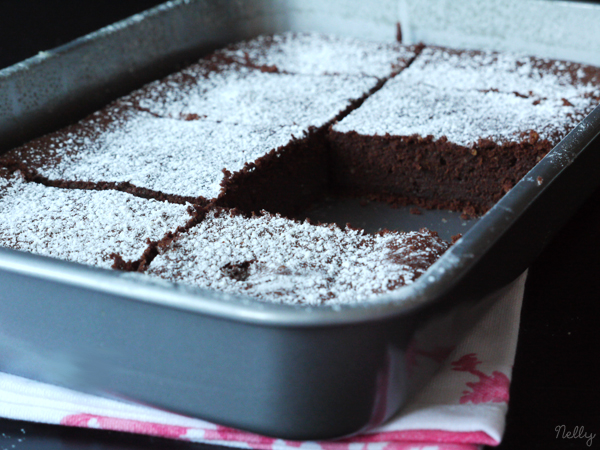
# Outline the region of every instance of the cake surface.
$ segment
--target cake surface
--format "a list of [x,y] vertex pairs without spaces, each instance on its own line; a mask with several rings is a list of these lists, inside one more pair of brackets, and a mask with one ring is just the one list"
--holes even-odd
[[[188,78],[182,83],[167,79],[131,95],[131,104],[156,116],[175,119],[223,122],[246,125],[257,128],[292,125],[305,129],[324,125],[332,120],[355,100],[360,98],[376,86],[378,79],[374,77],[311,75],[302,75],[282,73],[271,73],[232,64],[207,73],[195,73],[190,68]],[[126,97],[121,103],[129,101]]]
[[362,106],[332,128],[339,132],[354,131],[362,135],[431,136],[435,139],[445,137],[449,142],[467,147],[476,145],[481,138],[499,145],[509,142],[519,142],[531,131],[535,131],[540,139],[555,144],[596,106],[600,97],[600,85],[585,81],[590,73],[579,65],[577,71],[567,71],[568,63],[546,62],[549,67],[542,65],[545,61],[517,55],[479,52],[460,52],[437,48],[425,48],[408,68],[386,83],[384,87],[369,97]]
[[287,145],[295,135],[302,136],[302,129],[294,126],[279,126],[263,129],[241,125],[208,121],[184,121],[156,117],[146,112],[113,110],[107,109],[68,129],[45,137],[6,156],[5,160],[21,161],[27,168],[50,180],[62,180],[97,183],[105,182],[128,183],[157,192],[186,198],[192,201],[200,196],[206,199],[216,198],[220,191],[224,168],[232,172],[241,170],[246,162],[250,162],[281,146]]
[[305,33],[260,37],[219,50],[181,71],[144,86],[73,125],[32,141],[0,157],[0,245],[94,265],[142,271],[168,280],[278,302],[315,304],[369,301],[415,281],[450,246],[431,231],[367,235],[361,231],[293,221],[310,204],[331,195],[362,196],[424,207],[458,210],[470,216],[485,213],[582,119],[600,102],[600,70],[584,65],[508,54],[371,42]]
[[597,68],[576,63],[539,58],[517,54],[486,51],[471,51],[427,46],[413,62],[410,70],[403,74],[402,78],[408,82],[419,82],[442,89],[493,91],[539,99],[548,99],[563,98],[570,100],[580,101],[587,98],[600,96],[600,74]]
[[378,42],[370,42],[352,38],[324,35],[313,33],[293,33],[289,32],[280,35],[268,36],[260,36],[253,40],[239,44],[235,44],[217,52],[216,55],[249,67],[286,73],[314,75],[341,74],[359,76],[370,76],[384,79],[405,68],[419,50],[419,46],[404,46],[398,43]]
[[426,270],[450,245],[428,230],[406,233],[392,232],[370,235],[360,230],[347,229],[343,230],[334,225],[311,225],[268,214],[248,218],[230,211],[211,210],[202,222],[163,247],[149,268],[148,273],[169,280],[231,293],[245,294],[277,302],[316,305],[326,303],[344,303],[370,300],[412,282]]
[[220,192],[224,169],[231,173],[239,172],[246,163],[251,163],[270,152],[308,135],[312,129],[325,126],[377,85],[378,79],[373,77],[319,76],[267,73],[234,65],[220,70],[198,75],[194,82],[181,84],[169,79],[155,83],[123,99],[69,128],[31,142],[2,157],[3,164],[16,166],[27,173],[31,172],[53,182],[64,180],[68,182],[130,184],[139,189],[149,190],[156,196],[162,194],[185,201],[216,199]]
[[417,204],[426,207],[458,209],[470,216],[485,213],[598,104],[598,70],[590,67],[509,54],[458,51],[440,48],[425,48],[408,68],[390,80],[355,110],[333,126],[330,135],[332,170],[334,181],[339,187],[360,194],[383,194],[395,197],[398,202]]
[[535,131],[540,139],[549,141],[551,145],[556,143],[584,117],[571,106],[565,106],[560,98],[537,103],[535,98],[525,98],[515,94],[493,91],[441,89],[436,86],[409,82],[398,76],[367,100],[365,104],[333,127],[336,132],[355,132],[362,135],[431,136],[436,140],[443,138],[452,143],[466,147],[475,147],[481,139],[500,145],[511,142],[520,142],[524,136],[528,139],[530,131]]
[[110,269],[114,262],[111,254],[117,254],[125,260],[139,260],[148,246],[147,240],[159,240],[168,232],[186,224],[191,219],[186,206],[138,198],[122,192],[61,189],[25,182],[19,174],[8,175],[0,177],[0,246]]

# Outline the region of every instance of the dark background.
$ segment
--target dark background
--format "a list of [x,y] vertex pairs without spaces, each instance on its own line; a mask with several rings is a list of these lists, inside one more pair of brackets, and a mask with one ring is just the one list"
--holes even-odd
[[[517,355],[515,363],[506,433],[500,449],[587,449],[585,439],[557,439],[555,428],[563,424],[570,432],[576,427],[584,427],[585,433],[596,433],[591,449],[600,447],[600,188],[592,196],[531,266],[526,287]],[[126,0],[118,2],[55,0],[38,1],[28,0],[0,0],[0,69],[49,49],[163,2],[146,0]],[[214,447],[112,432],[51,426],[0,419],[0,449],[35,449],[44,450],[65,448],[122,449],[197,449]]]

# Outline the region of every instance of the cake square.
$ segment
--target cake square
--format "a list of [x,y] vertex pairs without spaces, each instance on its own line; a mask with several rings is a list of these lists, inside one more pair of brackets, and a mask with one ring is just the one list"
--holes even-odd
[[333,126],[330,134],[332,171],[334,182],[340,190],[348,190],[357,194],[375,194],[402,203],[411,203],[423,206],[463,210],[468,216],[484,213],[507,192],[592,109],[598,104],[598,70],[579,65],[497,53],[457,51],[439,48],[425,48],[409,67],[390,80],[359,107]]
[[185,120],[204,120],[245,125],[258,128],[288,125],[300,126],[304,129],[322,126],[333,120],[343,111],[376,87],[379,79],[372,77],[299,75],[283,73],[269,73],[234,64],[230,64],[208,72],[191,68],[186,69],[187,76],[184,82],[168,79],[152,85],[121,100],[121,104],[128,104],[158,117]]
[[386,79],[404,69],[421,50],[421,46],[406,46],[396,42],[380,42],[314,33],[298,33],[288,32],[271,36],[260,36],[250,41],[234,44],[216,52],[213,58],[215,62],[221,60],[233,62],[263,71],[312,75],[334,75],[370,76],[382,79]]
[[[487,51],[460,50],[438,47],[425,47],[413,62],[410,69],[400,77],[408,83],[419,83],[426,84],[442,89],[492,91],[515,95],[541,101],[548,99],[554,100],[563,98],[571,102],[584,102],[586,98],[600,98],[600,74],[597,68],[577,63],[540,58],[518,54]],[[589,113],[590,102],[578,104],[584,109],[583,113]]]
[[48,187],[38,183],[27,183],[18,173],[10,174],[5,169],[0,172],[0,245],[9,248],[100,267],[109,268],[114,264],[114,256],[118,255],[122,260],[139,261],[148,247],[148,240],[157,241],[163,238],[166,233],[186,225],[191,218],[188,206],[143,199],[121,192],[107,190],[97,191]]
[[285,126],[260,129],[241,125],[208,121],[184,121],[165,118],[157,118],[145,112],[127,111],[116,108],[108,108],[75,125],[32,142],[3,156],[5,164],[32,171],[45,179],[57,181],[59,186],[71,186],[73,182],[103,187],[103,183],[110,182],[108,187],[128,184],[162,194],[171,201],[200,203],[205,199],[217,198],[221,188],[220,183],[224,180],[223,168],[232,172],[241,170],[246,162],[255,160],[272,150],[288,144],[295,134],[302,137],[303,130],[299,127]]
[[248,218],[233,210],[208,209],[204,219],[196,226],[159,246],[159,253],[146,273],[168,280],[229,293],[244,294],[275,302],[313,305],[343,303],[372,300],[414,281],[450,246],[435,233],[425,230],[407,233],[391,232],[369,235],[361,230],[341,229],[334,225],[313,225],[307,222],[298,222],[266,213]]

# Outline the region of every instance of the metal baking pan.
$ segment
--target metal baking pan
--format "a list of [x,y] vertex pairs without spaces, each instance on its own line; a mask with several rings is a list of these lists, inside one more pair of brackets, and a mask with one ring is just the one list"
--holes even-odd
[[[461,240],[416,282],[373,304],[308,308],[264,303],[248,298],[150,280],[141,275],[104,270],[0,248],[0,370],[88,392],[140,402],[262,434],[291,439],[324,439],[350,435],[380,424],[396,412],[410,392],[404,355],[416,332],[455,313],[467,324],[493,300],[480,300],[521,273],[555,233],[600,182],[600,109],[594,111],[481,219],[467,223],[446,212],[427,212],[422,216],[411,216],[405,209],[391,212],[373,204],[375,221],[406,230],[426,224],[449,235],[469,229]],[[491,31],[511,21],[527,20],[528,14],[497,14],[497,2],[479,0],[478,7],[460,12],[460,6],[444,6],[452,14],[438,14],[437,34],[427,30],[436,16],[418,17],[421,2],[381,0],[376,2],[348,1],[197,1],[170,2],[0,72],[0,135],[3,150],[81,117],[124,93],[216,47],[264,33],[312,30],[387,40],[395,39],[399,20],[408,40],[472,47],[527,50],[547,56],[563,56],[569,45],[597,29],[585,30],[578,24],[600,15],[600,6],[558,2],[522,1],[521,8],[559,8],[565,16],[583,19],[552,23],[555,38],[529,37],[531,47],[521,48],[496,33],[478,34],[460,21],[486,19]],[[357,226],[363,223],[353,205],[338,205],[332,209]],[[599,38],[587,53],[581,48],[572,60],[600,62]]]

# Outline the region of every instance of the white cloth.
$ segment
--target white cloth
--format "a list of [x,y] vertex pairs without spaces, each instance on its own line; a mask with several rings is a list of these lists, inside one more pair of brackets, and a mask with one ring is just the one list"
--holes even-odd
[[37,422],[122,431],[221,445],[262,450],[282,450],[301,447],[307,450],[394,450],[415,449],[464,450],[476,448],[481,445],[497,445],[502,437],[508,405],[510,380],[517,342],[521,306],[526,277],[525,273],[510,285],[489,297],[497,299],[491,307],[481,311],[470,331],[460,333],[464,336],[454,346],[449,338],[458,329],[463,329],[474,317],[459,313],[430,324],[416,336],[406,356],[415,394],[395,417],[382,426],[367,433],[340,441],[320,442],[291,442],[259,436],[145,406],[139,406],[85,394],[0,372],[0,417]]

